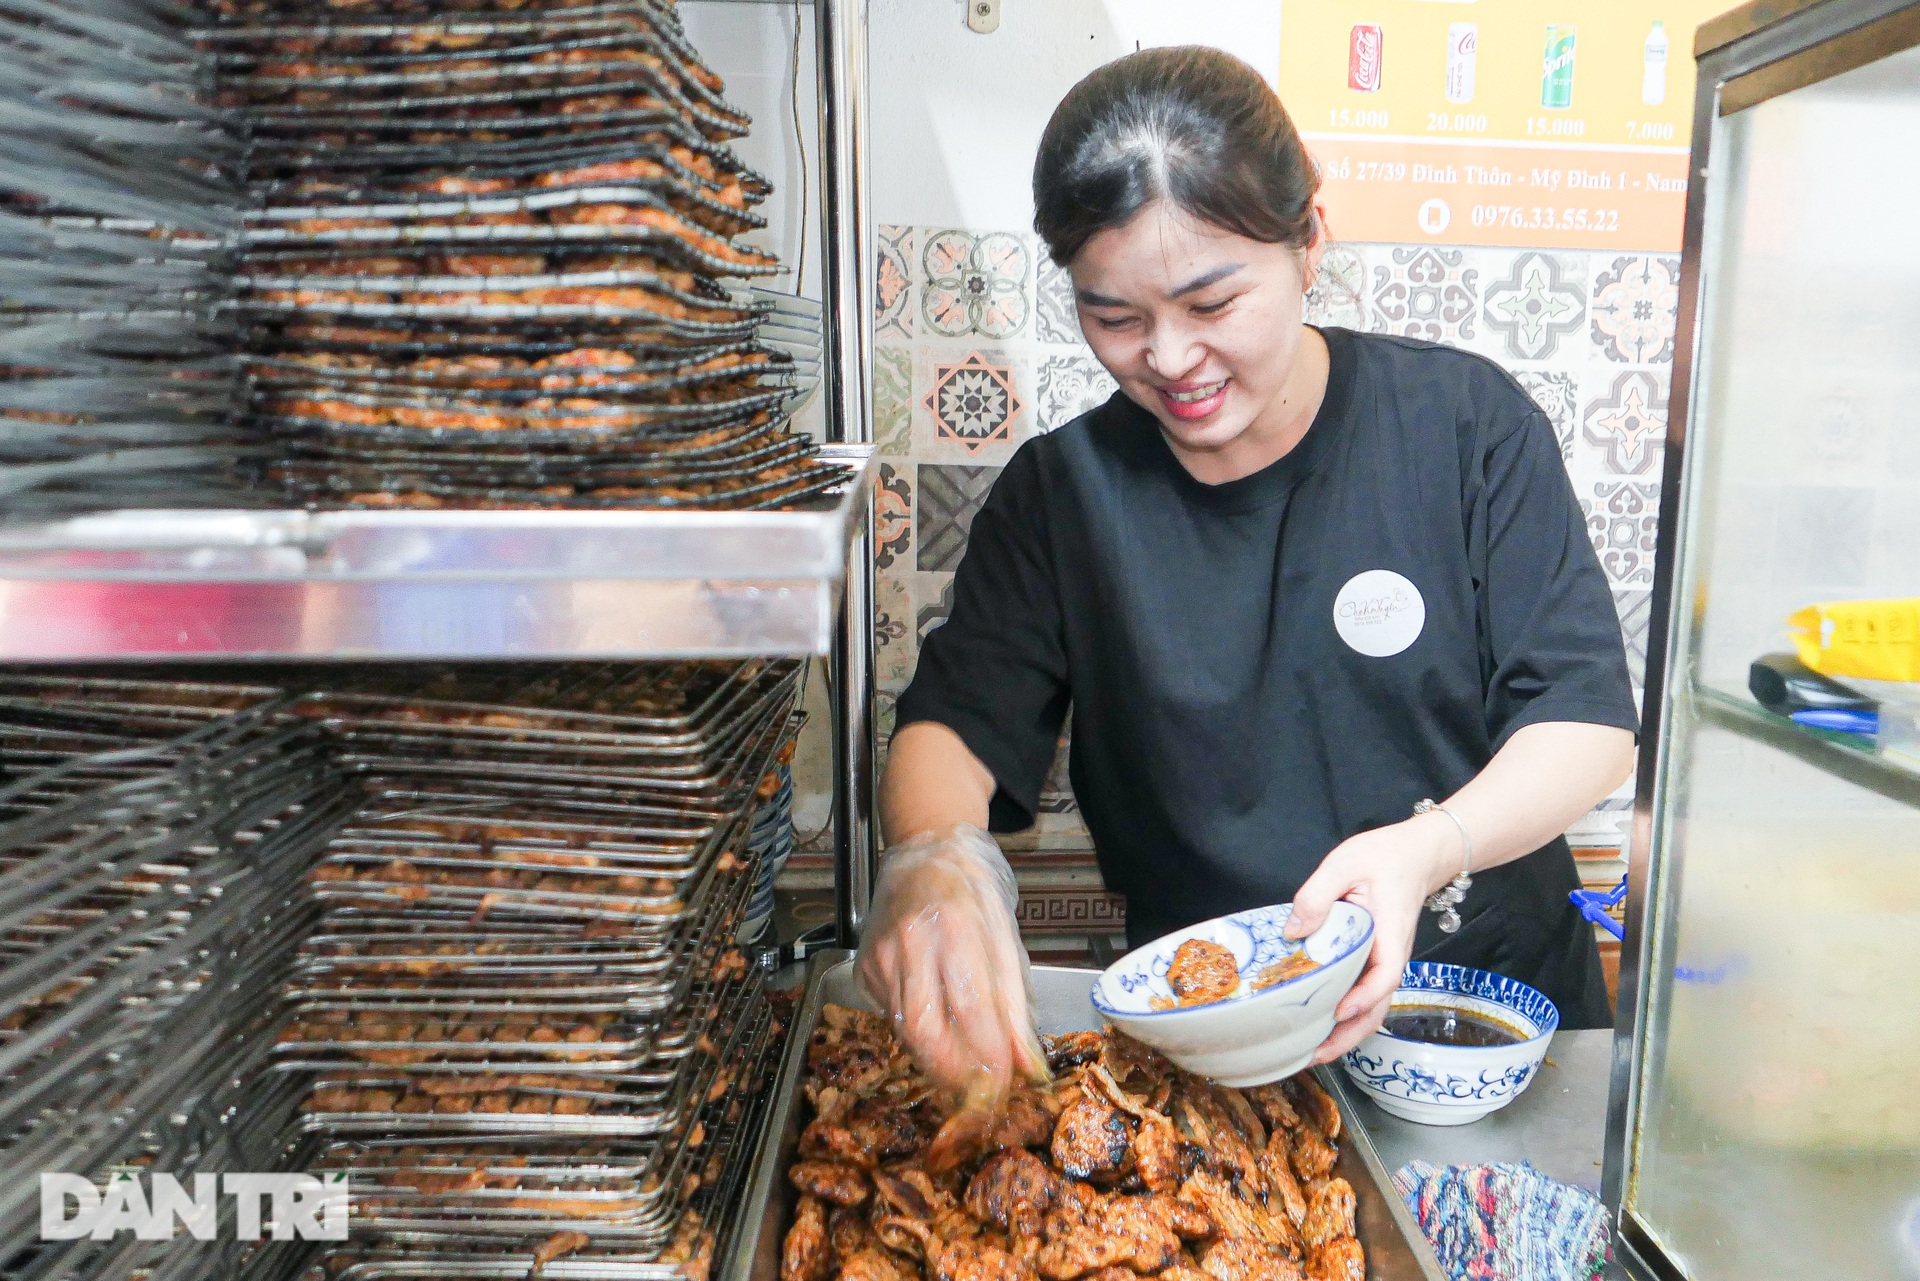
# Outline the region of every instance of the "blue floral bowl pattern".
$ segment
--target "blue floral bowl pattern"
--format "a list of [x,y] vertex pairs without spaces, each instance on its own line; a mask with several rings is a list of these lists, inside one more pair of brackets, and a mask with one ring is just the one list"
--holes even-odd
[[[1179,1066],[1236,1087],[1279,1080],[1305,1066],[1333,1025],[1333,1009],[1356,979],[1367,957],[1373,934],[1373,919],[1363,908],[1344,902],[1336,904],[1327,922],[1304,941],[1286,940],[1281,934],[1292,913],[1291,904],[1259,908],[1220,917],[1171,933],[1124,956],[1100,976],[1089,995],[1094,1007],[1123,1030],[1162,1051]],[[1212,941],[1232,951],[1242,979],[1250,982],[1268,967],[1303,949],[1320,967],[1293,979],[1208,1005],[1156,1010],[1153,1005],[1173,999],[1165,977],[1176,948],[1194,937]]]
[[[1250,983],[1264,970],[1303,949],[1324,967],[1365,945],[1372,937],[1372,920],[1364,910],[1343,902],[1326,925],[1307,940],[1287,940],[1282,933],[1292,913],[1292,904],[1264,907],[1220,917],[1172,934],[1127,954],[1104,974],[1090,994],[1095,1008],[1108,1017],[1178,1018],[1191,1015],[1195,1009],[1154,1010],[1153,1001],[1174,998],[1166,978],[1175,949],[1190,938],[1203,938],[1228,948],[1234,955],[1242,980]],[[1257,1000],[1282,995],[1292,986],[1312,980],[1315,971],[1234,1000]]]
[[1560,1019],[1552,1000],[1527,984],[1486,971],[1435,962],[1410,962],[1393,1005],[1448,1006],[1494,1018],[1527,1036],[1517,1044],[1483,1047],[1438,1045],[1403,1040],[1379,1031],[1368,1037],[1342,1060],[1345,1071],[1382,1109],[1405,1120],[1434,1125],[1467,1124],[1504,1106],[1525,1089],[1536,1073]]

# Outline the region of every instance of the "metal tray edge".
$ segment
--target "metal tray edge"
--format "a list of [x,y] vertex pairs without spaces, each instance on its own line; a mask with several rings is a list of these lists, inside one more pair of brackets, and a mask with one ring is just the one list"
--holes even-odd
[[[1341,1111],[1344,1126],[1340,1143],[1342,1157],[1353,1156],[1365,1170],[1376,1196],[1370,1196],[1356,1184],[1359,1225],[1363,1232],[1373,1223],[1377,1239],[1380,1218],[1390,1222],[1405,1243],[1410,1261],[1417,1269],[1421,1281],[1449,1281],[1417,1221],[1399,1195],[1366,1127],[1356,1119],[1361,1115],[1348,1081],[1334,1063],[1313,1069],[1317,1080],[1333,1095]],[[1371,1245],[1368,1249],[1368,1276],[1375,1276]]]

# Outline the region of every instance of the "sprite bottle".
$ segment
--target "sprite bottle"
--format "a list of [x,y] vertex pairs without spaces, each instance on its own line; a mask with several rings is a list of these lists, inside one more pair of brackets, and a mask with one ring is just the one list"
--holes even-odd
[[1546,30],[1541,103],[1544,108],[1565,109],[1571,105],[1577,27],[1549,25]]

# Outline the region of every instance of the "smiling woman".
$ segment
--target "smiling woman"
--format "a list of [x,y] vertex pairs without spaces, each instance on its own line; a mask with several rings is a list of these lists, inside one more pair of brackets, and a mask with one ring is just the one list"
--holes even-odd
[[1283,244],[1256,244],[1202,222],[1166,201],[1157,201],[1126,224],[1091,235],[1072,263],[1077,301],[1087,342],[1130,399],[1153,412],[1178,460],[1198,479],[1215,485],[1249,475],[1282,457],[1304,437],[1325,392],[1329,359],[1324,339],[1301,323],[1304,288],[1320,256],[1318,239],[1304,253]]
[[1303,291],[1316,275],[1326,236],[1312,201],[1320,180],[1288,116],[1266,84],[1244,64],[1213,49],[1174,47],[1107,64],[1081,82],[1055,112],[1042,138],[1034,169],[1035,225],[1055,261],[1070,266],[1086,340],[1129,397],[1156,414],[1182,463],[1209,484],[1239,478],[1280,457],[1303,436],[1326,385],[1326,346],[1301,325]]
[[1497,971],[1547,992],[1572,1028],[1605,1025],[1611,1018],[1592,935],[1566,897],[1579,884],[1562,831],[1628,773],[1636,719],[1613,605],[1546,418],[1505,372],[1479,356],[1416,341],[1302,324],[1302,301],[1327,242],[1312,166],[1279,100],[1252,69],[1215,50],[1153,49],[1103,67],[1068,93],[1045,132],[1035,170],[1036,228],[1070,278],[1084,333],[1120,391],[1103,406],[1019,449],[975,518],[947,624],[927,636],[914,682],[900,698],[881,804],[890,849],[863,938],[861,973],[916,1052],[939,1074],[1000,1085],[1034,1058],[1010,872],[984,829],[1014,830],[1032,823],[1062,718],[1073,711],[1071,777],[1109,888],[1125,894],[1134,945],[1209,918],[1291,900],[1290,935],[1310,934],[1343,897],[1372,913],[1372,949],[1319,1059],[1336,1057],[1378,1026],[1410,955]]

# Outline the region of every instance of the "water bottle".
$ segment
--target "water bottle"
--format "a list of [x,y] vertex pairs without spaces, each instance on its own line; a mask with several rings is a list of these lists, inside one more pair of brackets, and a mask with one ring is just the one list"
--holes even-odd
[[1666,95],[1666,71],[1669,45],[1662,21],[1654,20],[1644,46],[1644,56],[1642,98],[1643,104],[1656,105],[1663,103]]

